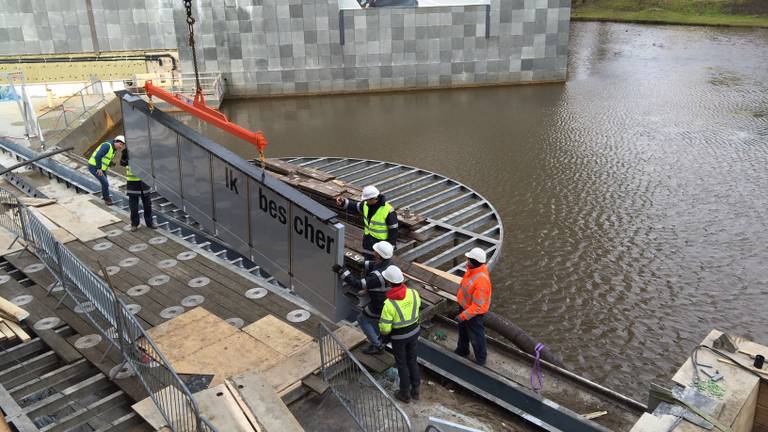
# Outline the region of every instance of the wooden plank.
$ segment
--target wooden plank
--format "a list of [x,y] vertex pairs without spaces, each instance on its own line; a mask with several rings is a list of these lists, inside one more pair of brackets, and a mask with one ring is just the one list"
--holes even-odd
[[205,349],[239,332],[239,330],[228,324],[220,318],[212,314],[203,307],[197,307],[147,331],[157,347],[174,367],[180,366],[180,362],[195,353]]
[[5,340],[7,340],[12,341],[17,339],[17,337],[10,328],[6,325],[6,321],[2,320],[1,322],[0,320],[0,333],[2,333]]
[[82,358],[82,354],[63,337],[54,330],[53,329],[43,330],[38,330],[32,327],[32,331],[41,339],[67,364],[72,363]]
[[225,385],[230,395],[231,395],[241,411],[246,417],[251,426],[258,432],[263,432],[262,428],[259,425],[258,421],[238,392],[234,385],[230,380],[225,381]]
[[329,385],[320,375],[316,374],[310,374],[302,380],[302,384],[308,387],[313,391],[319,395],[321,395],[325,393],[329,387]]
[[8,424],[5,419],[5,416],[0,411],[0,432],[11,432],[10,426]]
[[747,398],[737,416],[731,424],[731,428],[733,432],[752,432],[755,421],[758,395],[759,391],[759,387],[757,384]]
[[47,205],[52,204],[57,202],[57,200],[52,198],[37,198],[33,197],[19,196],[18,199],[20,203],[29,207],[38,207]]
[[10,328],[10,329],[19,339],[23,343],[29,341],[31,338],[19,325],[11,321],[5,321],[5,325]]
[[21,308],[2,297],[0,297],[0,310],[5,316],[9,317],[18,323],[24,320],[29,316],[29,312]]
[[[743,412],[744,407],[750,403],[755,389],[761,380],[756,376],[736,366],[724,365],[718,368],[724,379],[718,382],[725,390],[725,395],[723,399],[724,408],[716,420],[725,425],[732,425],[736,422],[742,424],[745,415],[754,419],[754,405],[749,409],[753,409],[751,417]],[[675,383],[685,386],[692,386],[693,371],[691,361],[689,357],[672,379]],[[705,364],[716,365],[721,358],[708,350],[703,349],[698,351],[697,356],[698,361]],[[714,340],[723,333],[717,330],[712,330],[700,344],[711,347]],[[742,340],[737,345],[752,352],[760,352],[766,348],[756,344],[747,344]]]
[[[157,407],[151,397],[147,397],[132,405],[132,409],[146,421],[151,426],[156,430],[160,430],[168,426],[166,421]],[[185,396],[178,390],[174,387],[170,386],[162,389],[154,393],[155,397],[161,401],[185,400]],[[195,420],[191,417],[186,419],[175,417],[180,420],[178,423],[184,425],[188,424],[195,425]],[[179,432],[194,432],[192,431],[176,431]],[[178,415],[180,413],[176,412],[174,414]]]
[[272,315],[269,315],[243,328],[242,330],[284,356],[289,356],[313,341],[312,337]]
[[42,213],[36,208],[29,208],[28,210],[38,219],[45,228],[49,230],[56,240],[63,244],[76,240],[75,236],[65,229],[59,226],[52,221],[46,216]]
[[[278,364],[268,369],[264,373],[264,377],[273,387],[280,394],[289,389],[289,387],[300,381],[320,368],[321,362],[319,348],[316,343],[311,343]],[[334,332],[349,349],[353,348],[364,341],[366,339],[362,332],[355,328],[348,326],[342,326]]]
[[201,414],[207,418],[217,431],[250,432],[258,431],[251,423],[225,384],[219,385],[202,391],[195,394],[194,398],[197,402]]
[[106,236],[106,234],[92,225],[80,221],[78,216],[60,204],[54,204],[36,209],[53,222],[66,230],[72,234],[78,239],[85,242],[101,238]]
[[589,420],[604,416],[608,414],[608,411],[595,411],[597,412],[592,412],[587,414],[583,414],[582,417]]
[[304,430],[264,376],[258,372],[252,372],[246,376],[232,380],[231,388],[237,392],[257,421],[260,428],[265,432],[300,432]]
[[428,271],[443,278],[456,284],[456,285],[460,285],[462,277],[431,267],[424,264],[413,262],[413,265],[420,268]]
[[273,349],[244,332],[238,330],[237,332],[183,358],[172,362],[172,366],[178,373],[199,374],[206,374],[215,375],[210,385],[217,385],[223,383],[225,379],[253,370],[260,370],[269,368],[283,361],[285,357]]
[[83,195],[79,195],[69,200],[63,200],[58,203],[72,213],[79,219],[79,223],[89,225],[93,227],[99,228],[122,221],[119,217],[101,208],[93,202],[91,196]]
[[265,161],[266,168],[270,171],[279,173],[284,175],[294,173],[316,180],[319,182],[326,182],[335,179],[335,176],[312,168],[307,168],[277,159],[271,158]]
[[24,248],[24,242],[14,234],[10,232],[5,229],[0,227],[0,256],[4,256],[18,251]]

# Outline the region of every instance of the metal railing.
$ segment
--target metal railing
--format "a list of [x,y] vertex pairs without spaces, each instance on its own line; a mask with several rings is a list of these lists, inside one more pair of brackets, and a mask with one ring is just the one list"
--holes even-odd
[[322,336],[319,342],[321,355],[321,371],[324,381],[328,383],[330,390],[347,410],[360,428],[364,431],[411,431],[411,426],[409,418],[342,342],[325,324],[321,323],[320,327]]
[[101,104],[105,101],[106,97],[104,93],[102,81],[98,80],[86,86],[71,96],[65,99],[61,104],[38,116],[38,124],[41,132],[40,137],[41,142],[45,142],[45,137],[50,138],[68,129],[75,124],[76,121]]
[[[135,76],[131,79],[123,80],[124,87],[133,94],[140,95],[146,94],[144,86],[147,80],[151,80],[154,85],[172,93],[183,95],[191,100],[194,96],[196,92],[196,82],[194,74],[186,73],[182,73],[177,76],[169,77],[157,76],[159,77],[141,77]],[[221,102],[225,89],[221,72],[199,72],[200,83],[206,100],[210,99]]]
[[16,196],[4,189],[0,188],[0,225],[16,236],[15,241],[25,237],[24,230],[24,224],[22,220],[22,206]]
[[[36,255],[58,281],[64,293],[59,300],[59,305],[71,298],[75,311],[82,314],[110,345],[104,356],[113,348],[119,349],[123,359],[123,367],[133,371],[148,393],[171,430],[178,432],[216,432],[215,428],[200,414],[198,407],[189,390],[163,355],[111,287],[58,241],[39,219],[10,192],[0,187],[0,202],[7,207],[0,218],[0,225],[24,238],[30,251]],[[49,296],[54,290],[54,285],[49,288]]]

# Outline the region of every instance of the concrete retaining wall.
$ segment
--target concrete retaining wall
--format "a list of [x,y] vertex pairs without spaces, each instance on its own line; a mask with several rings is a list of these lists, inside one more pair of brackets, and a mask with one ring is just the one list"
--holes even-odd
[[[565,80],[566,75],[568,35],[570,20],[570,0],[491,0],[490,5],[410,8],[375,8],[339,11],[338,0],[199,0],[193,2],[200,65],[202,70],[223,72],[227,79],[230,93],[243,96],[439,87]],[[179,49],[183,71],[191,71],[190,51],[187,45],[187,26],[181,0],[91,0],[90,12],[86,0],[5,0],[0,3],[0,55],[124,50]]]

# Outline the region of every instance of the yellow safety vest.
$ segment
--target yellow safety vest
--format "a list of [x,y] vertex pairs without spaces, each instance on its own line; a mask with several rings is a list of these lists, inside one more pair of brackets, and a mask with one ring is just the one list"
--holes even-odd
[[107,144],[110,146],[108,151],[101,160],[102,164],[100,169],[103,171],[107,171],[113,158],[115,154],[115,150],[113,145],[109,142],[105,142],[98,146],[93,152],[89,160],[89,165],[96,167],[96,155],[101,148],[102,145]]
[[369,235],[378,240],[388,240],[388,232],[389,228],[386,223],[386,219],[393,208],[389,203],[386,203],[378,208],[378,209],[370,219],[368,217],[368,206],[367,202],[363,202],[364,235]]
[[[381,333],[385,335],[391,333],[392,329],[397,329],[411,326],[419,323],[419,313],[421,301],[419,294],[413,289],[407,288],[405,297],[401,300],[395,300],[387,299],[384,304],[379,323],[379,329]],[[415,326],[414,330],[404,334],[391,335],[391,339],[395,340],[408,338],[419,332],[419,326]]]
[[129,165],[125,167],[126,179],[128,181],[141,181],[141,178],[134,176],[131,169]]

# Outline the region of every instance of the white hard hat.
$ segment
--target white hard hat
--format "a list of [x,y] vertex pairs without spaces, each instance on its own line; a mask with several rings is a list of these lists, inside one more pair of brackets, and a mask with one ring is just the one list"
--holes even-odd
[[469,258],[473,259],[481,263],[486,263],[486,253],[483,249],[479,248],[474,248],[469,251],[470,252],[465,253],[465,256]]
[[366,186],[363,188],[361,200],[365,201],[366,200],[378,197],[380,193],[378,189],[374,186]]
[[113,141],[119,141],[125,144],[125,137],[123,135],[119,135],[115,137]]
[[395,284],[399,284],[404,281],[404,277],[402,271],[396,266],[392,265],[383,270],[382,274],[385,280],[391,283]]
[[385,259],[390,259],[393,255],[393,248],[392,244],[386,241],[381,241],[374,244],[373,249],[378,255]]

